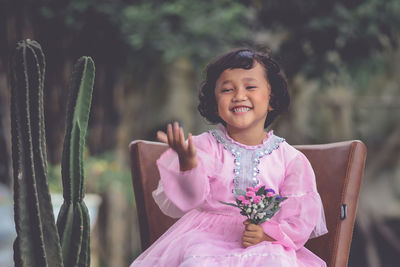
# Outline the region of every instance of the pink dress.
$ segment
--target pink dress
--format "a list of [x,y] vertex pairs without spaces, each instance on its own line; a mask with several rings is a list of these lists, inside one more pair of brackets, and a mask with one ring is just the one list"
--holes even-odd
[[[219,128],[200,135],[193,138],[197,150],[198,166],[190,171],[180,172],[177,153],[170,149],[163,154],[157,162],[161,178],[159,186],[153,193],[154,199],[164,213],[172,217],[182,217],[175,224],[133,262],[131,267],[142,266],[175,266],[186,267],[201,266],[211,267],[233,266],[316,267],[326,266],[325,262],[304,247],[305,242],[310,238],[327,233],[321,198],[316,189],[315,176],[310,164],[305,156],[271,131],[260,146],[246,146],[235,141],[229,137],[224,127]],[[265,241],[247,248],[242,247],[241,239],[244,229],[243,221],[247,218],[239,214],[239,209],[222,204],[218,201],[234,202],[235,189],[246,189],[247,186],[264,185],[289,198],[281,204],[281,210],[270,220],[262,224],[265,233],[277,241],[271,242]]]

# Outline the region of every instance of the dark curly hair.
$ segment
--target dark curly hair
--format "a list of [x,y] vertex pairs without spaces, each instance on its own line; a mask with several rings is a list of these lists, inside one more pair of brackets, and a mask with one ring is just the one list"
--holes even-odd
[[224,54],[208,64],[205,71],[206,72],[206,76],[200,88],[198,109],[201,115],[208,121],[213,124],[220,123],[227,125],[218,115],[217,110],[217,106],[215,94],[215,90],[216,82],[224,70],[241,68],[248,70],[254,67],[256,61],[264,67],[267,80],[271,87],[271,96],[269,105],[274,109],[268,112],[266,120],[264,124],[264,128],[270,125],[278,115],[287,110],[290,100],[286,79],[278,63],[267,54],[249,49],[245,48],[246,49],[236,49]]

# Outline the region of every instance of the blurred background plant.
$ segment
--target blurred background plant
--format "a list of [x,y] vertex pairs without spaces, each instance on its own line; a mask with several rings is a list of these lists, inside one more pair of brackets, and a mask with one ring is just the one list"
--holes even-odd
[[[87,180],[86,191],[89,193],[94,193],[105,194],[108,188],[114,186],[118,186],[118,184],[127,185],[131,184],[131,173],[124,163],[117,159],[116,154],[110,151],[94,156],[85,155],[84,160],[85,164],[84,169],[85,174],[88,176]],[[48,166],[49,184],[50,190],[53,192],[62,193],[62,186],[59,182],[61,179],[61,165],[59,164]],[[133,202],[134,198],[131,187],[124,187],[124,192],[121,193],[127,197],[127,202]]]
[[[66,89],[74,61],[82,54],[92,56],[96,63],[96,77],[89,128],[85,163],[88,182],[88,192],[98,192],[103,198],[97,225],[94,230],[92,248],[98,255],[98,261],[92,261],[92,266],[126,266],[140,252],[138,238],[132,188],[128,166],[127,146],[132,139],[154,140],[156,130],[164,128],[166,123],[172,120],[180,121],[186,130],[197,134],[211,128],[197,113],[197,92],[206,62],[229,49],[240,46],[250,46],[271,51],[285,69],[291,89],[292,101],[290,111],[272,126],[277,134],[283,136],[292,144],[322,143],[353,139],[362,139],[368,147],[368,156],[349,266],[397,266],[400,249],[400,154],[400,38],[400,2],[396,0],[360,0],[310,1],[292,0],[271,1],[249,0],[207,0],[201,1],[179,0],[138,0],[134,1],[112,0],[65,0],[61,1],[39,0],[0,0],[0,182],[10,187],[11,175],[8,64],[10,54],[17,40],[28,38],[40,41],[51,69],[46,69],[45,94],[46,131],[49,162],[56,167],[60,160],[65,123]],[[49,172],[49,178],[60,179]],[[375,201],[378,194],[383,201]]]
[[[91,266],[113,266],[110,262],[110,253],[113,258],[113,263],[120,264],[118,266],[125,266],[129,262],[131,258],[135,257],[140,253],[139,240],[137,240],[136,232],[129,233],[133,227],[137,226],[137,221],[133,212],[135,205],[130,172],[124,161],[119,159],[114,152],[110,151],[94,156],[89,156],[87,150],[84,157],[84,172],[86,176],[86,190],[87,196],[93,194],[99,195],[102,199],[102,204],[95,222],[90,223],[94,225],[91,235],[91,247],[92,251]],[[48,178],[50,191],[54,194],[62,194],[61,175],[61,164],[48,164]],[[133,237],[133,241],[129,239]]]

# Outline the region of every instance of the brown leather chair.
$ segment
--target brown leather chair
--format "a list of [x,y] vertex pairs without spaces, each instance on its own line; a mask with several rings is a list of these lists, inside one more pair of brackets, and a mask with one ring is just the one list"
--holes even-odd
[[[310,161],[316,174],[317,186],[323,202],[328,230],[328,234],[309,240],[305,246],[327,262],[328,267],[342,267],[347,265],[356,213],[358,197],[366,158],[366,146],[360,141],[347,141],[335,143],[318,145],[303,145],[295,147],[304,153]],[[141,242],[143,251],[147,248],[171,226],[176,220],[163,214],[153,200],[151,192],[156,189],[159,179],[159,173],[155,163],[158,158],[167,148],[166,144],[144,141],[134,141],[129,145],[133,183],[139,222]]]

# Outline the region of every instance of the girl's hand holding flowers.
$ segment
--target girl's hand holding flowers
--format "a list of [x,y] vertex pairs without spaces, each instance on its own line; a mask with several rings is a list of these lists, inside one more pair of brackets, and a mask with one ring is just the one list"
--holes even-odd
[[262,227],[259,225],[253,224],[249,221],[247,220],[242,223],[245,225],[245,231],[243,232],[242,241],[242,245],[246,248],[257,244],[264,241],[276,241],[273,238],[265,234]]
[[281,202],[288,198],[275,194],[275,191],[271,189],[265,189],[265,186],[259,186],[257,187],[248,187],[245,192],[239,192],[239,194],[236,198],[236,204],[232,203],[228,203],[220,201],[223,204],[237,207],[241,210],[240,214],[247,217],[247,220],[244,222],[245,228],[242,239],[242,243],[245,248],[259,243],[263,241],[276,241],[264,233],[263,229],[260,225],[274,216],[279,211]]
[[167,144],[177,153],[179,158],[180,170],[183,171],[191,170],[197,166],[196,148],[195,147],[192,138],[192,136],[189,132],[188,137],[188,141],[186,144],[184,137],[184,133],[182,127],[179,127],[179,124],[175,121],[174,125],[168,124],[167,129],[167,133],[160,131],[157,132],[157,139],[162,142]]

